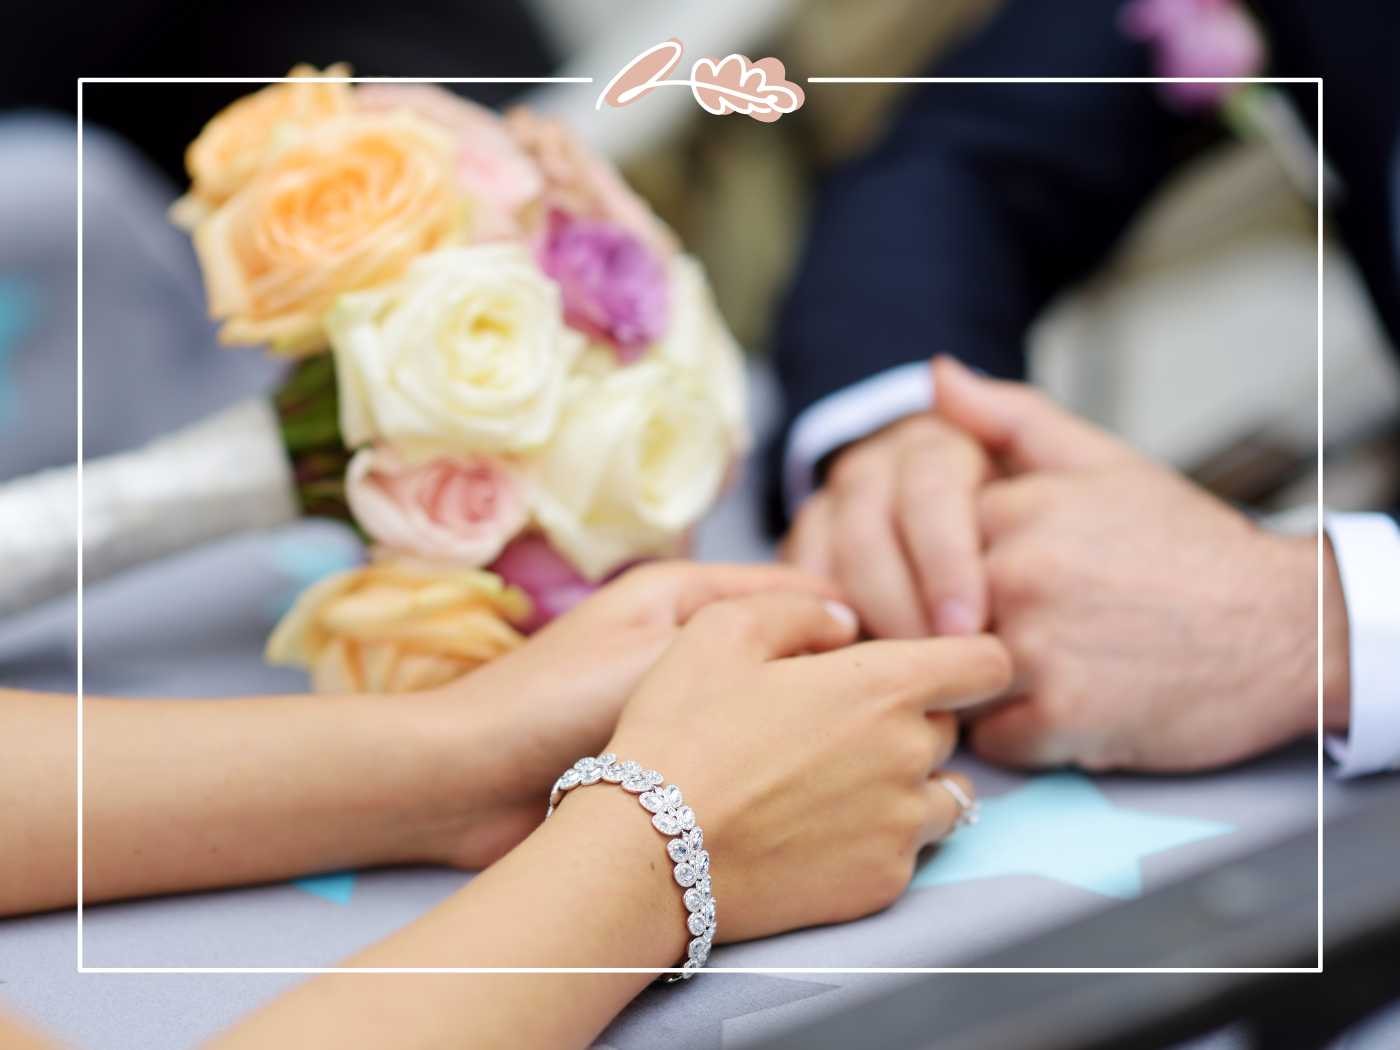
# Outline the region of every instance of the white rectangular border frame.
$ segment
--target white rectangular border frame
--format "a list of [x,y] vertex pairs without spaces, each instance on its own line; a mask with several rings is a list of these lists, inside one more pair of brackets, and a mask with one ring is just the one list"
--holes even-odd
[[[148,83],[261,85],[289,81],[289,77],[78,77],[77,82],[77,465],[78,487],[76,644],[77,660],[77,802],[76,971],[81,974],[157,974],[612,973],[679,973],[677,968],[627,967],[586,968],[574,967],[99,967],[84,965],[84,693],[83,428],[84,380],[83,298],[83,143],[84,87],[88,84]],[[1324,484],[1323,436],[1324,432],[1323,316],[1324,216],[1323,79],[1319,77],[1220,77],[1208,78],[1126,77],[811,77],[806,78],[808,84],[1056,83],[1121,84],[1217,83],[1222,84],[1312,84],[1316,86],[1316,208],[1317,414],[1316,429],[1318,538],[1316,548],[1317,594],[1322,594],[1324,575],[1322,520]],[[1031,967],[1027,968],[937,967],[708,967],[706,972],[742,974],[914,974],[1163,973],[1316,974],[1324,972],[1324,778],[1322,641],[1324,626],[1323,602],[1317,602],[1318,667],[1317,672],[1317,964],[1312,967]],[[592,77],[306,77],[301,82],[592,84]]]

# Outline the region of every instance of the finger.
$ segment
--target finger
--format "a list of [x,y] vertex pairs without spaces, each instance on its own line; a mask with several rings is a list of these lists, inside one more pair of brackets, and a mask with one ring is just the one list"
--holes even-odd
[[931,773],[945,765],[955,752],[958,740],[959,730],[958,716],[954,712],[940,711],[931,711],[924,714],[930,737],[930,754],[927,768]]
[[837,652],[811,657],[808,662],[816,672],[842,682],[863,695],[893,695],[926,711],[959,709],[1001,696],[1012,685],[1012,661],[1004,645],[992,635],[981,635],[963,638],[936,638],[912,640],[886,640],[866,642]]
[[948,356],[939,358],[934,362],[935,412],[943,419],[972,436],[1014,471],[1022,472],[1040,469],[1064,469],[1112,463],[1133,455],[1130,449],[1112,436],[1056,406],[1042,394],[1026,384],[983,378]]
[[975,511],[982,542],[988,547],[992,547],[1001,539],[1035,517],[1038,510],[1045,505],[1047,498],[1046,486],[1053,476],[1036,474],[988,483],[977,495]]
[[770,591],[709,604],[695,614],[682,637],[708,666],[744,652],[763,661],[808,653],[821,653],[850,644],[858,633],[858,623],[854,612],[840,603],[814,594]]
[[974,786],[969,778],[962,774],[944,771],[939,771],[929,778],[926,786],[929,814],[921,836],[921,844],[928,845],[939,842],[958,828],[966,810],[954,791],[960,791],[966,800],[975,801],[976,795]]
[[1023,697],[992,710],[976,718],[967,728],[969,745],[976,754],[990,762],[1020,768],[1041,768],[1069,764],[1074,758],[1073,741],[1046,718],[1041,708],[1030,699]]
[[977,518],[976,493],[986,476],[987,458],[969,442],[951,441],[920,441],[906,447],[901,454],[895,518],[903,549],[907,552],[932,632],[943,635],[973,635],[985,627],[988,603],[980,553],[981,542]]
[[894,464],[886,461],[833,492],[832,535],[831,545],[834,576],[844,594],[859,614],[866,629],[877,637],[916,638],[929,634],[916,588],[893,522]]
[[812,575],[794,567],[781,565],[709,564],[690,563],[682,566],[675,603],[677,622],[684,624],[701,608],[714,602],[767,592],[786,592],[812,595],[837,600],[840,596],[835,584],[828,579]]
[[833,577],[831,554],[830,496],[823,490],[812,496],[803,504],[783,545],[782,556],[784,560],[813,575],[826,578]]

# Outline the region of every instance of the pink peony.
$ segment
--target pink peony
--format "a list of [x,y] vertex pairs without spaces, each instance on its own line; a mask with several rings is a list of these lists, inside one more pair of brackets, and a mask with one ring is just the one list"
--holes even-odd
[[[1235,0],[1134,0],[1121,10],[1120,24],[1127,35],[1154,46],[1157,75],[1165,77],[1242,77],[1256,75],[1263,67],[1265,50],[1262,35],[1253,19]],[[1218,83],[1174,83],[1162,85],[1163,93],[1182,109],[1200,109],[1218,104],[1234,85]]]
[[474,241],[505,240],[520,235],[520,211],[540,196],[545,185],[540,171],[507,131],[501,119],[494,112],[435,85],[368,84],[360,88],[355,98],[362,109],[377,111],[404,108],[447,129],[458,143],[458,178],[474,205],[470,215]]
[[477,568],[493,560],[526,523],[529,513],[518,481],[500,461],[483,455],[470,458],[442,457],[418,464],[407,464],[387,445],[362,449],[351,462],[346,477],[347,498],[356,521],[384,547],[426,559]]
[[588,581],[540,535],[531,533],[520,537],[509,545],[490,569],[510,584],[525,592],[531,599],[534,611],[529,619],[516,625],[522,630],[531,633],[568,611],[596,591],[601,584]]
[[565,317],[568,325],[614,344],[623,363],[633,360],[666,331],[669,311],[669,284],[665,266],[649,248],[624,228],[607,220],[583,219],[553,209],[539,253],[541,269],[561,286]]

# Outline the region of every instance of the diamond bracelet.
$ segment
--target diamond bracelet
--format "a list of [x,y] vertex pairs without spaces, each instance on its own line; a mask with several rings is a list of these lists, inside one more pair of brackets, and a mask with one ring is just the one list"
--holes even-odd
[[692,938],[680,973],[665,975],[666,983],[689,979],[708,961],[717,927],[716,902],[711,892],[710,856],[703,846],[703,833],[690,806],[685,804],[680,789],[674,784],[662,785],[666,779],[659,772],[645,768],[635,761],[619,761],[616,755],[608,753],[580,758],[557,779],[551,792],[546,819],[553,814],[565,793],[577,787],[607,782],[636,795],[641,806],[652,814],[651,821],[655,828],[668,837],[667,852],[674,865],[673,878],[683,890],[683,901],[688,914],[687,927]]

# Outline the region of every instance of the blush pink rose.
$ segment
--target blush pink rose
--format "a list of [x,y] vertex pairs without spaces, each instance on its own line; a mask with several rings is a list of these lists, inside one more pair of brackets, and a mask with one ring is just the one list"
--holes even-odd
[[601,584],[588,581],[538,533],[531,533],[519,537],[509,545],[490,569],[507,583],[524,592],[531,600],[533,612],[529,619],[515,625],[526,633],[532,633],[571,609],[597,590]]
[[[1121,10],[1120,24],[1127,35],[1150,44],[1154,48],[1157,75],[1167,77],[1246,77],[1258,74],[1264,65],[1265,45],[1257,24],[1236,0],[1134,0]],[[1172,83],[1160,85],[1167,98],[1182,109],[1200,109],[1218,104],[1235,85],[1218,83]]]
[[500,461],[487,456],[441,457],[410,465],[385,445],[359,451],[348,467],[346,483],[348,503],[357,522],[384,547],[425,559],[478,568],[494,560],[526,524],[529,509],[517,479]]
[[397,84],[369,84],[360,88],[355,98],[361,108],[373,111],[407,109],[447,130],[457,141],[459,181],[474,205],[470,218],[473,241],[489,241],[514,238],[520,234],[520,212],[543,193],[545,182],[539,169],[508,132],[501,118],[491,110],[435,85]]

